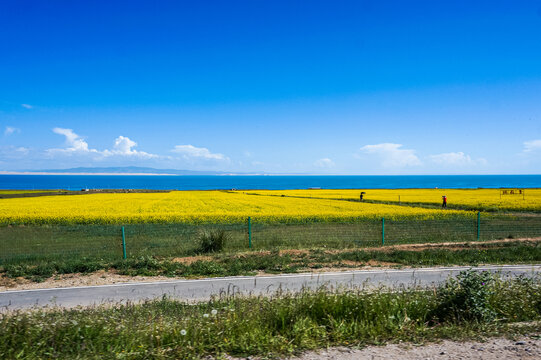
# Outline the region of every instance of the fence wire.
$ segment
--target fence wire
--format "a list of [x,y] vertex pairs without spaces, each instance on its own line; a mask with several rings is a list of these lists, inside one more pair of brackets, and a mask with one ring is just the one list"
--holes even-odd
[[[331,249],[357,248],[414,243],[430,243],[480,241],[509,238],[530,238],[541,237],[541,216],[521,216],[519,217],[494,217],[483,219],[478,223],[477,219],[426,220],[385,220],[384,227],[381,220],[340,223],[316,223],[278,224],[252,223],[249,230],[248,222],[233,224],[132,224],[124,226],[127,252],[128,257],[154,256],[163,257],[176,257],[196,255],[198,251],[198,241],[203,231],[224,230],[229,238],[223,252],[232,252],[257,250],[324,248]],[[121,259],[123,255],[121,225],[44,225],[38,226],[0,226],[0,264],[24,261],[81,259],[81,257],[111,259]]]

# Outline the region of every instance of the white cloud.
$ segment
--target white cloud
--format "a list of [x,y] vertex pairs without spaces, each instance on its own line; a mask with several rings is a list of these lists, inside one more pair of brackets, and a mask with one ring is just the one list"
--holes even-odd
[[334,162],[331,159],[327,158],[323,158],[314,162],[314,164],[316,167],[323,168],[331,168],[335,166]]
[[7,146],[3,146],[1,147],[0,148],[0,158],[5,159],[18,159],[22,158],[27,155],[30,151],[30,149],[23,147]]
[[127,137],[121,136],[119,136],[116,140],[115,138],[114,150],[120,154],[131,155],[137,154],[137,151],[132,149],[134,147],[138,144]]
[[30,150],[30,149],[23,147],[19,147],[15,148],[15,151],[20,154],[27,155]]
[[112,149],[108,149],[101,151],[89,148],[88,143],[71,129],[59,128],[54,128],[53,132],[66,137],[67,148],[59,149],[49,149],[45,152],[49,155],[55,155],[59,154],[70,155],[74,154],[81,155],[91,155],[95,158],[100,158],[117,156],[124,157],[134,157],[147,159],[159,157],[156,155],[133,149],[138,144],[127,137],[121,136],[116,138]]
[[98,151],[94,149],[89,149],[87,142],[78,135],[74,133],[72,129],[60,128],[54,128],[53,131],[54,133],[65,136],[68,147],[64,149],[49,149],[48,152],[53,153],[57,152],[64,153],[98,153]]
[[541,139],[539,139],[535,140],[527,141],[523,143],[524,147],[524,152],[530,152],[538,150],[541,150]]
[[33,107],[32,105],[26,104],[21,104],[22,107],[28,109],[32,109]]
[[114,148],[123,154],[134,154],[138,151],[131,149],[136,146],[137,146],[137,143],[131,140],[128,137],[120,136],[115,140]]
[[449,153],[445,153],[434,155],[429,156],[432,162],[440,165],[463,166],[486,165],[486,160],[481,158],[473,160],[469,155],[467,155],[462,152],[451,152]]
[[9,145],[7,146],[0,146],[0,163],[2,166],[1,170],[5,171],[13,169],[13,167],[21,166],[24,167],[27,163],[28,158],[31,153],[31,149],[24,147],[18,147]]
[[159,156],[142,151],[138,151],[132,148],[137,146],[137,143],[128,138],[129,137],[120,136],[115,139],[115,142],[112,150],[105,150],[102,152],[104,156],[115,156],[113,155],[127,156],[145,158],[156,158]]
[[19,133],[20,131],[20,129],[14,127],[6,126],[4,133],[5,136],[7,136],[11,135],[15,133]]
[[368,154],[372,154],[380,157],[384,167],[397,167],[416,166],[423,165],[419,158],[415,155],[415,151],[410,149],[401,149],[402,144],[386,143],[380,143],[382,144],[366,145],[360,148],[361,152]]
[[175,153],[179,154],[185,159],[193,159],[216,160],[229,160],[225,155],[218,153],[212,153],[206,148],[199,148],[192,145],[176,145],[171,151]]

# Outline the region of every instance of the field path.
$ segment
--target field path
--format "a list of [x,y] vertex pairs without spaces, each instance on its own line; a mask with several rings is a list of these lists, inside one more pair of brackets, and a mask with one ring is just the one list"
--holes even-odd
[[[0,311],[38,307],[49,307],[53,306],[70,307],[112,303],[135,302],[160,298],[164,296],[185,301],[203,301],[220,294],[270,295],[279,290],[296,292],[304,288],[316,289],[322,286],[364,288],[383,286],[397,287],[402,286],[430,286],[444,282],[448,277],[457,275],[461,271],[473,268],[471,267],[440,267],[434,268],[364,270],[343,272],[290,274],[270,276],[248,276],[204,279],[198,280],[179,280],[78,287],[34,290],[8,291],[0,293]],[[541,274],[541,265],[476,266],[477,271],[501,272],[506,275],[513,276],[525,275],[532,276]]]

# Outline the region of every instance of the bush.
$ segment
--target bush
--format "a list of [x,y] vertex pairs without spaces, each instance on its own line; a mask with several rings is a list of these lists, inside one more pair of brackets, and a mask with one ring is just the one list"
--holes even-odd
[[199,242],[197,251],[200,253],[206,253],[217,252],[222,251],[225,246],[226,242],[230,240],[230,234],[225,231],[226,230],[219,229],[215,230],[203,230],[200,234],[198,240]]
[[438,304],[432,312],[431,317],[440,321],[454,321],[459,322],[470,321],[487,322],[492,320],[496,317],[496,313],[490,304],[490,298],[492,294],[493,286],[495,279],[494,275],[489,272],[478,272],[470,270],[461,272],[456,279],[451,279],[439,289],[437,299]]

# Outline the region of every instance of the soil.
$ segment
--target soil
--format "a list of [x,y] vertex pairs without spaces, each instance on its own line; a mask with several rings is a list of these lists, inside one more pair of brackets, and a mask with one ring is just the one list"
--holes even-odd
[[317,352],[309,352],[297,357],[290,358],[290,360],[325,360],[334,359],[349,360],[368,359],[372,360],[389,359],[411,360],[416,359],[479,359],[487,360],[500,359],[541,359],[541,339],[535,337],[515,340],[506,339],[502,338],[490,339],[485,342],[463,342],[443,341],[440,343],[424,345],[400,344],[395,344],[383,346],[370,346],[363,349],[336,348]]
[[190,256],[188,257],[183,257],[173,258],[172,261],[175,262],[181,263],[187,265],[189,265],[197,261],[208,261],[212,260],[212,257],[210,256]]
[[104,285],[133,282],[150,282],[172,280],[172,278],[161,276],[135,276],[119,275],[112,271],[106,271],[102,270],[97,272],[89,274],[82,274],[78,273],[61,275],[49,278],[42,282],[35,282],[21,277],[13,279],[9,279],[5,277],[0,277],[0,292],[10,290],[24,290],[52,288]]
[[[483,342],[465,341],[467,342],[447,341],[422,345],[409,343],[393,344],[382,346],[370,346],[360,349],[355,349],[344,347],[339,347],[316,351],[311,351],[294,357],[280,358],[284,360],[329,360],[333,359],[348,360],[381,360],[388,359],[411,360],[421,360],[435,359],[439,360],[462,359],[492,360],[499,359],[541,359],[541,340],[539,335],[512,340],[503,338],[493,338]],[[227,360],[238,360],[242,359],[261,360],[261,357],[237,358],[226,356]],[[214,359],[212,356],[205,359]]]
[[506,239],[489,240],[485,241],[469,242],[447,242],[439,243],[417,244],[403,244],[386,246],[382,248],[377,248],[373,250],[408,250],[419,251],[429,249],[440,248],[444,248],[452,250],[460,250],[466,246],[469,248],[481,247],[485,244],[497,244],[515,242],[541,242],[541,237],[536,237],[532,238]]

